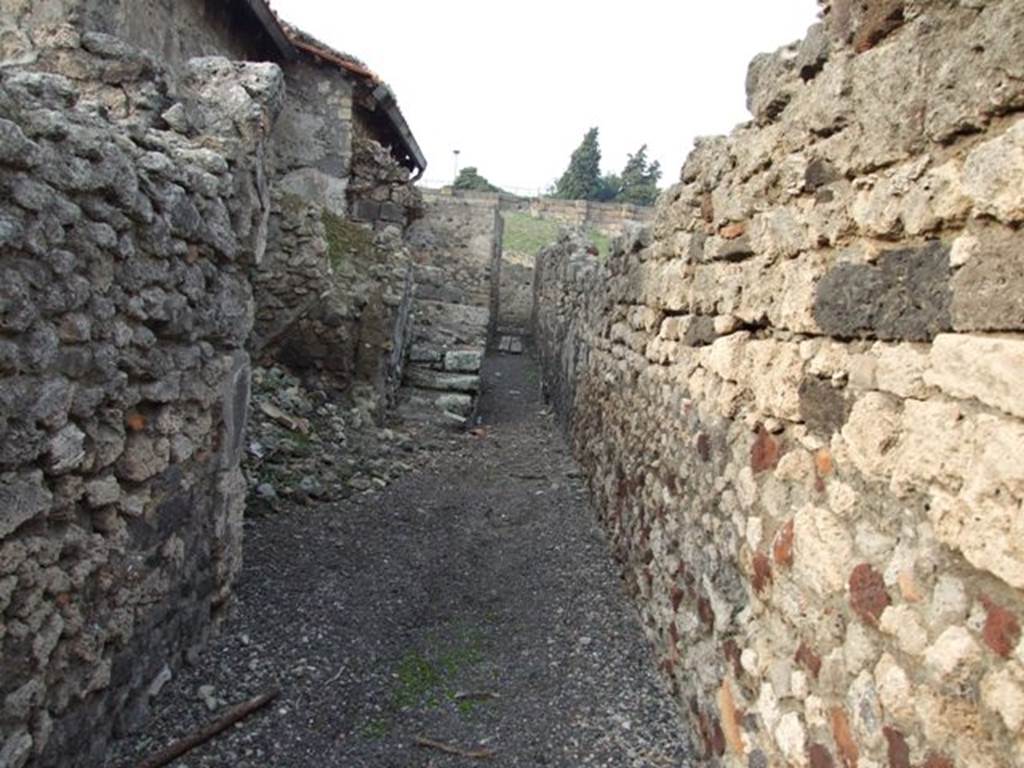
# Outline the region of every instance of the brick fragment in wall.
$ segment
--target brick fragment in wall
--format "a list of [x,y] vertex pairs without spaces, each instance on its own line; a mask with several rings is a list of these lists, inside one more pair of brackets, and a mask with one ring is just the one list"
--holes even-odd
[[904,23],[904,0],[867,0],[859,26],[854,34],[853,44],[854,50],[860,53],[872,48]]

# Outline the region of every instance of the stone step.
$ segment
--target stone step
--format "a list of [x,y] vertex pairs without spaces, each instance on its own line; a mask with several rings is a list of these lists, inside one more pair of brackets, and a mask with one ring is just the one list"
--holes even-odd
[[434,363],[441,364],[444,359],[444,351],[433,345],[421,343],[414,343],[411,347],[409,353],[409,363],[416,363],[430,364]]
[[404,378],[406,383],[419,388],[448,392],[477,393],[480,387],[480,377],[476,375],[439,371],[415,365],[406,366]]
[[476,406],[476,398],[468,394],[453,392],[444,392],[414,387],[404,387],[399,391],[397,413],[402,420],[410,422],[433,423],[449,427],[457,427],[467,424],[474,414]]
[[444,356],[444,368],[446,371],[459,373],[477,373],[481,370],[484,354],[484,349],[459,349],[447,351]]
[[457,373],[478,373],[481,369],[485,351],[482,347],[476,348],[447,349],[430,343],[418,342],[412,345],[409,354],[409,362],[420,367]]
[[501,337],[498,347],[499,351],[511,354],[522,354],[524,347],[522,337],[507,335]]

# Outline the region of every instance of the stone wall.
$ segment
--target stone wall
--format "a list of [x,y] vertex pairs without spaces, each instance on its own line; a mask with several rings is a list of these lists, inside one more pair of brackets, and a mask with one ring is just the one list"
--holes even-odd
[[554,221],[571,228],[593,229],[608,236],[621,235],[629,223],[649,223],[653,221],[655,208],[628,204],[564,200],[549,198],[523,198],[504,193],[487,192],[446,187],[439,190],[423,190],[427,195],[460,199],[484,205],[489,204],[496,205],[501,211],[518,211],[528,213],[534,217]]
[[498,332],[519,335],[527,333],[530,327],[533,308],[534,255],[515,253],[505,250],[502,255],[502,261],[499,278],[499,314],[496,325]]
[[410,339],[413,279],[412,260],[397,224],[375,231],[368,226],[336,215],[320,205],[293,194],[276,192],[269,230],[267,263],[254,274],[257,303],[257,324],[251,347],[257,356],[284,364],[303,377],[305,384],[340,394],[349,394],[353,388],[365,384],[374,409],[382,409],[393,403]]
[[419,213],[421,202],[405,170],[382,145],[361,135],[354,112],[357,87],[351,76],[337,66],[302,59],[284,63],[287,99],[274,130],[273,204],[267,258],[254,277],[257,317],[251,348],[263,359],[280,361],[302,377],[306,384],[348,395],[358,386],[360,396],[379,415],[394,401],[408,344],[412,294],[411,260],[402,240],[404,229]]
[[390,226],[398,226],[404,230],[411,222],[422,215],[423,203],[421,193],[412,185],[409,170],[400,164],[384,146],[369,137],[360,135],[356,140],[350,171],[351,180],[348,191],[349,205],[353,218],[357,221],[368,223],[378,230]]
[[235,59],[263,61],[276,59],[277,54],[271,42],[242,3],[233,0],[32,0],[0,0],[0,58],[8,61],[18,59],[25,63],[35,55],[34,35],[68,22],[82,28],[113,35],[157,56],[161,64],[175,72],[181,72],[191,58],[215,55],[227,55]]
[[[653,220],[654,208],[624,204],[597,203],[585,201],[570,201],[545,198],[519,198],[507,194],[454,189],[447,187],[440,190],[423,190],[430,200],[450,200],[448,207],[455,211],[458,207],[454,200],[463,200],[467,205],[482,208],[495,207],[501,212],[513,211],[528,214],[535,218],[551,221],[570,229],[593,230],[610,237],[621,235],[632,225],[649,223]],[[496,330],[517,335],[529,330],[533,301],[533,267],[535,254],[519,254],[506,252],[502,256],[497,276],[498,295],[495,300],[496,313],[492,322]]]
[[564,420],[661,666],[710,762],[726,765],[986,767],[1024,765],[1024,654],[1020,626],[1024,610],[1024,272],[1021,268],[1024,243],[1024,4],[1017,0],[981,2],[833,2],[803,43],[754,61],[748,83],[754,122],[725,137],[703,140],[685,164],[680,183],[663,195],[653,231],[627,233],[606,265],[569,238],[543,253],[538,262],[536,330],[550,393]]
[[[10,65],[0,70],[0,649],[0,766],[83,766],[100,764],[110,733],[134,725],[181,655],[202,641],[224,609],[240,562],[244,481],[238,467],[247,408],[249,373],[244,344],[254,316],[248,273],[264,251],[266,234],[266,134],[280,106],[283,82],[279,68],[204,58],[183,69],[183,82],[171,84],[154,57],[109,36],[60,25],[34,31],[31,70]],[[180,133],[160,117],[170,109],[180,117]]]
[[348,182],[352,158],[354,82],[339,68],[298,59],[285,65],[287,99],[274,131],[275,187],[284,193],[303,198],[325,208],[336,216],[347,216],[349,208],[348,197]]
[[453,198],[423,190],[425,206],[422,217],[410,227],[408,238],[416,266],[416,294],[417,342],[443,350],[461,345],[482,346],[486,344],[497,312],[497,283],[500,266],[502,222],[494,201]]
[[654,208],[625,204],[562,200],[547,198],[535,198],[530,200],[525,209],[532,217],[555,221],[570,228],[592,229],[608,236],[614,236],[622,234],[629,223],[650,223],[654,217]]

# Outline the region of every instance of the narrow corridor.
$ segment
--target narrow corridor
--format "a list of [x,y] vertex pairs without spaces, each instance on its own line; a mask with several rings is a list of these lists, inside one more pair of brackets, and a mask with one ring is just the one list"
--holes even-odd
[[204,699],[216,710],[276,686],[282,693],[270,706],[175,763],[180,766],[385,767],[472,765],[482,761],[417,744],[418,738],[480,756],[494,755],[489,764],[503,766],[681,766],[689,764],[675,705],[662,688],[634,610],[627,599],[565,444],[539,396],[539,372],[529,355],[498,355],[487,359],[479,428],[443,437],[417,469],[383,491],[257,517],[246,522],[246,564],[238,589],[237,612],[211,646],[158,696],[148,730],[122,740],[109,765],[130,765],[214,718]]

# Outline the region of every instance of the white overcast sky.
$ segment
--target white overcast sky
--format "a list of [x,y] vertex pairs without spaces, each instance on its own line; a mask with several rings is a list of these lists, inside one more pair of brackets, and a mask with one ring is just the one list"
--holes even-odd
[[459,166],[473,165],[493,183],[523,194],[543,189],[560,175],[588,127],[599,127],[603,172],[619,172],[628,154],[645,142],[664,170],[662,185],[674,182],[695,136],[725,133],[748,118],[743,81],[750,58],[798,39],[817,18],[816,0],[633,0],[611,3],[577,0],[518,0],[510,4],[462,0],[400,0],[333,3],[322,0],[271,0],[279,15],[335,48],[358,57],[394,88],[400,107],[428,160],[425,182],[449,183],[454,171],[453,149],[460,149]]

